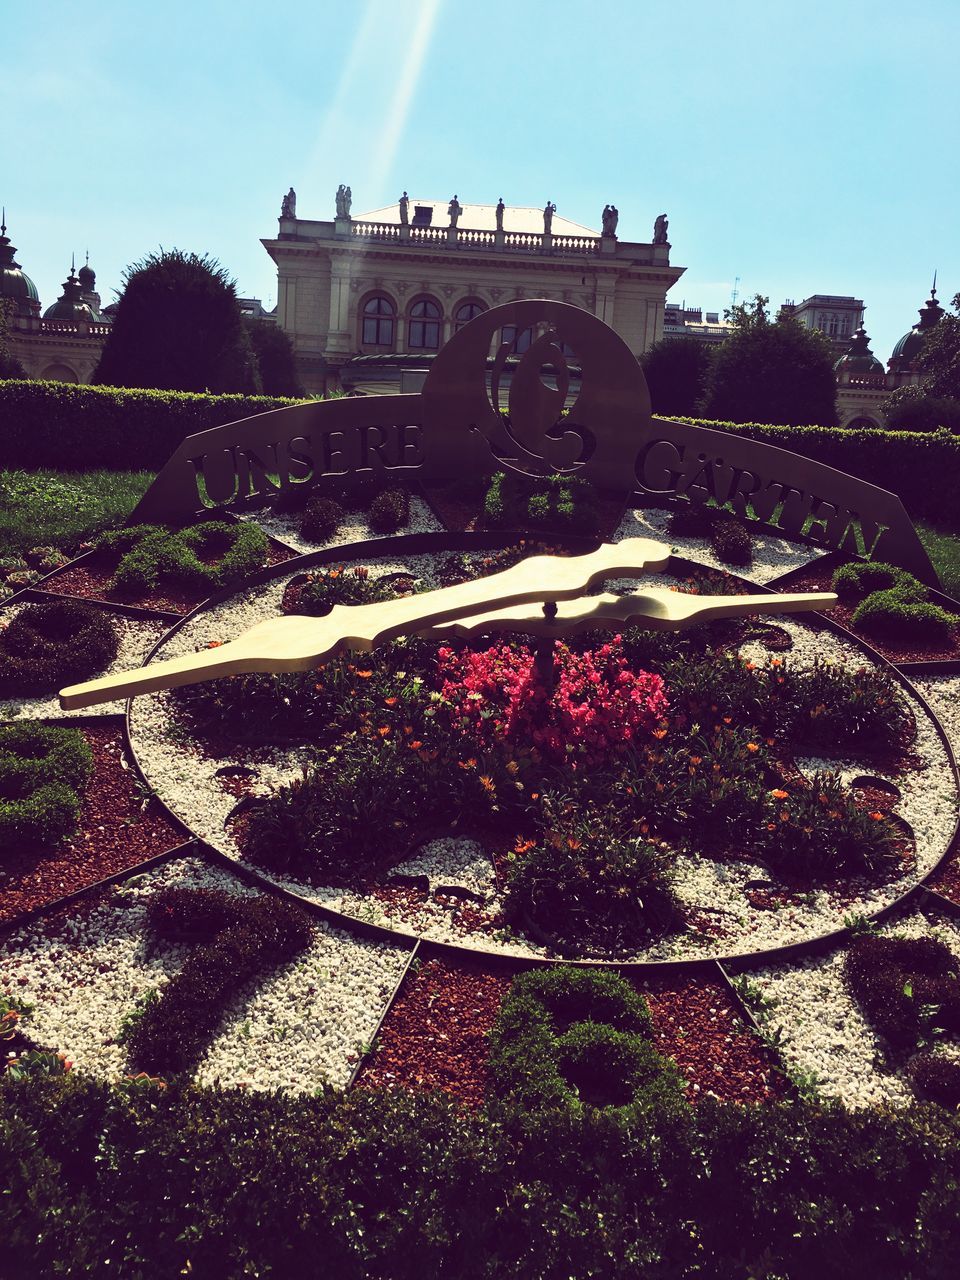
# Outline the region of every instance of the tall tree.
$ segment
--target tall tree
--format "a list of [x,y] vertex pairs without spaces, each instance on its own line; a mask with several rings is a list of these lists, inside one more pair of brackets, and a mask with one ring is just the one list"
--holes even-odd
[[667,338],[655,344],[640,357],[650,392],[653,410],[657,414],[692,417],[703,394],[706,378],[711,362],[711,348],[706,344],[690,338]]
[[263,393],[274,396],[302,397],[304,392],[296,366],[294,349],[288,335],[273,321],[248,318],[245,323],[258,364]]
[[724,314],[734,324],[734,331],[716,351],[698,410],[703,417],[740,423],[755,422],[795,425],[815,424],[829,427],[837,425],[835,355],[829,340],[782,312],[774,322],[769,319],[767,298],[757,294],[752,304],[737,306]]
[[259,373],[250,340],[243,323],[233,280],[219,264],[205,256],[174,250],[158,252],[126,268],[117,312],[92,381],[100,384],[204,392],[251,392],[260,390]]

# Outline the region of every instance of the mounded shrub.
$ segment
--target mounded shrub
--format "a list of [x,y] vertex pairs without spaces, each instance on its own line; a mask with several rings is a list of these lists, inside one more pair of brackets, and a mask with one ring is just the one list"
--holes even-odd
[[832,576],[832,589],[844,600],[859,600],[875,591],[898,587],[910,588],[920,593],[915,597],[922,600],[925,596],[925,590],[915,577],[900,567],[881,562],[854,562],[839,566]]
[[369,577],[369,571],[363,566],[357,566],[350,573],[340,566],[308,573],[296,598],[295,613],[311,616],[325,616],[336,604],[356,605],[381,601],[392,598],[393,594],[389,586]]
[[[187,588],[212,591],[236,585],[266,562],[269,546],[267,536],[259,526],[249,521],[230,522],[212,521],[177,530],[151,525],[133,526],[104,533],[97,541],[97,549],[119,558],[112,585],[118,590],[141,596],[166,582]],[[203,563],[201,556],[213,559],[213,563]]]
[[732,518],[726,519],[721,518],[714,521],[710,537],[711,547],[719,559],[724,563],[741,566],[749,565],[752,561],[752,541],[749,531],[744,525]]
[[924,644],[951,644],[958,618],[933,602],[918,601],[912,588],[896,587],[888,590],[875,591],[859,604],[853,615],[852,621],[854,626],[883,639]]
[[384,490],[377,495],[370,504],[368,511],[368,520],[371,530],[377,533],[386,534],[395,532],[406,525],[409,519],[410,497],[409,492],[403,488],[397,487]]
[[344,512],[341,504],[329,497],[318,495],[309,500],[303,512],[300,527],[301,535],[308,540],[320,542],[325,541],[336,533],[344,517]]
[[570,1109],[624,1107],[647,1094],[666,1107],[681,1105],[680,1080],[673,1065],[656,1052],[650,1043],[651,1023],[645,1002],[624,978],[610,971],[556,968],[530,971],[515,977],[491,1033],[489,1066],[494,1092],[530,1111],[560,1107]]
[[78,730],[29,722],[0,725],[0,847],[12,852],[24,847],[52,845],[69,835],[75,829],[80,810],[80,799],[77,793],[84,788],[92,771],[93,759],[89,744]]
[[161,1075],[183,1071],[193,1066],[217,1029],[229,1000],[246,982],[292,959],[309,945],[314,931],[309,916],[297,905],[268,895],[248,897],[218,891],[175,888],[156,893],[148,906],[148,925],[162,938],[179,941],[208,937],[190,953],[178,974],[165,985],[158,999],[146,1003],[127,1030],[125,1041],[131,1063],[137,1069]]
[[907,1073],[915,1093],[920,1099],[936,1103],[954,1111],[960,1108],[960,1060],[941,1053],[929,1053],[916,1056],[908,1065]]
[[0,696],[19,696],[56,690],[64,684],[90,676],[106,667],[116,655],[118,642],[115,626],[107,613],[72,601],[25,605],[0,634]]
[[899,1048],[909,1048],[926,1038],[934,1027],[957,1033],[960,1029],[960,962],[944,942],[931,937],[909,938],[865,934],[853,940],[845,958],[845,976],[850,989],[878,1031]]

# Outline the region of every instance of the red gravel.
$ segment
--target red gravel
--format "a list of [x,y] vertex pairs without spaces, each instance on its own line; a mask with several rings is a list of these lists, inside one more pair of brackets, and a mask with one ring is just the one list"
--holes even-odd
[[5,856],[3,865],[5,874],[0,882],[0,923],[10,922],[22,914],[85,887],[121,870],[128,869],[182,842],[186,838],[167,819],[157,801],[150,801],[143,811],[133,770],[124,766],[121,730],[115,725],[95,725],[81,728],[94,754],[94,769],[84,797],[78,832],[52,850],[20,851]]
[[945,864],[928,883],[929,888],[960,906],[960,854],[956,850]]
[[[81,564],[69,567],[49,580],[42,589],[56,593],[86,599],[93,599],[186,615],[211,593],[169,585],[155,592],[135,596],[111,590],[110,584],[115,568],[114,561],[98,556],[92,556]],[[297,555],[283,544],[270,540],[266,565],[271,566],[285,562]]]
[[733,1000],[721,984],[710,979],[676,977],[634,983],[648,1001],[655,1028],[654,1045],[660,1052],[674,1059],[687,1084],[687,1098],[693,1102],[711,1093],[722,1101],[743,1103],[772,1101],[785,1096],[785,1086],[772,1057],[742,1020]]
[[481,964],[459,958],[427,960],[416,974],[411,974],[391,1009],[378,1036],[376,1052],[368,1058],[357,1080],[358,1087],[444,1090],[469,1107],[479,1107],[484,1102],[487,1083],[488,1036],[511,980],[509,975],[485,970]]
[[[946,647],[928,644],[899,645],[853,627],[852,617],[856,607],[840,602],[835,607],[823,611],[824,615],[856,634],[889,661],[896,663],[917,661],[960,660],[960,617],[954,631],[954,642],[952,646]],[[812,568],[797,576],[791,575],[785,582],[776,584],[778,590],[803,591],[831,591],[833,570]]]

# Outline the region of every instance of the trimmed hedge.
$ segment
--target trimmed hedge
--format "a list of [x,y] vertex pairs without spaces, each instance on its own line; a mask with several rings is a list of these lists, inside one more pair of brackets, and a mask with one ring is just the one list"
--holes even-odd
[[814,426],[794,427],[751,423],[743,424],[678,417],[673,420],[740,435],[803,455],[898,494],[911,517],[956,524],[956,478],[960,471],[960,436],[945,430],[933,432],[858,430]]
[[[139,596],[154,589],[164,580],[184,587],[210,591],[238,584],[266,562],[270,541],[258,524],[248,521],[234,523],[215,521],[195,525],[182,530],[171,530],[163,526],[139,525],[106,532],[96,542],[97,549],[116,555],[119,560],[112,584],[115,589]],[[202,563],[201,555],[220,557],[212,564]]]
[[93,759],[89,744],[79,731],[28,721],[0,726],[0,849],[14,853],[21,847],[45,846],[54,844],[74,831],[80,810],[78,791],[84,788],[92,771]]
[[55,691],[65,683],[86,678],[103,669],[117,655],[118,639],[115,626],[108,613],[71,601],[63,601],[25,606],[0,633],[0,697],[18,696]]
[[78,385],[48,381],[12,380],[0,382],[0,467],[12,469],[50,468],[81,471],[102,468],[119,470],[160,469],[185,437],[221,425],[302,401],[261,396],[219,395]]
[[390,1091],[296,1097],[130,1081],[113,1088],[74,1073],[56,1079],[4,1080],[0,1088],[0,1184],[4,1189],[3,1274],[12,1278],[91,1277],[101,1280],[165,1280],[182,1275],[229,1280],[290,1276],[302,1280],[493,1280],[575,1276],[622,1280],[775,1280],[952,1280],[960,1269],[960,1118],[934,1105],[915,1106],[901,1113],[811,1105],[738,1107],[706,1099],[694,1110],[637,1105],[609,1110],[464,1113],[442,1096]]

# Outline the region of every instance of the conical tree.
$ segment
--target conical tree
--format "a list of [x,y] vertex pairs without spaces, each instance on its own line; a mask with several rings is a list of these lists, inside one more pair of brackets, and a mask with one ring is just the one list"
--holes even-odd
[[304,391],[296,367],[295,352],[289,337],[277,324],[270,320],[248,319],[245,323],[258,364],[264,394],[272,396],[303,397]]
[[261,390],[257,364],[241,315],[234,284],[220,264],[206,257],[174,249],[153,254],[127,268],[115,318],[93,380],[98,384],[203,392],[251,392]]

